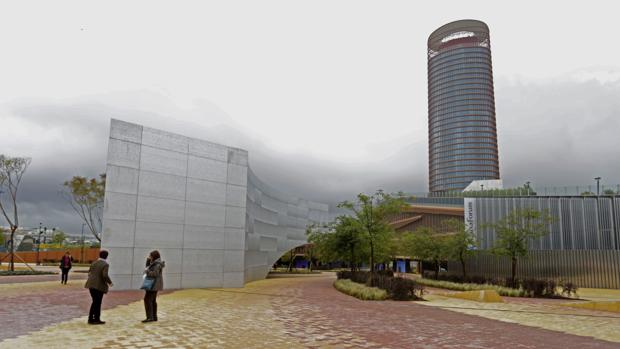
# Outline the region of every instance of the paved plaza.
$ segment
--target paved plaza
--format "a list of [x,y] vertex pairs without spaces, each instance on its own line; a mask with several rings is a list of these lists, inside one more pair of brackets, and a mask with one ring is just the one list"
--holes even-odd
[[144,324],[139,321],[145,318],[141,291],[113,291],[105,297],[102,317],[107,323],[101,326],[86,325],[86,316],[90,302],[87,290],[81,288],[84,281],[75,279],[65,286],[55,281],[0,284],[0,348],[321,348],[620,348],[620,314],[562,307],[559,302],[518,299],[502,304],[486,304],[442,297],[432,292],[426,302],[361,301],[338,292],[332,286],[334,276],[331,272],[318,275],[274,278],[249,283],[242,289],[190,289],[165,292],[159,299],[159,322]]

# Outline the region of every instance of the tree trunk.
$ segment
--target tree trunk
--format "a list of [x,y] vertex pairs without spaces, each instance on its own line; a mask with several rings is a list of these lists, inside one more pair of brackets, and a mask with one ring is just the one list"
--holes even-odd
[[14,238],[15,232],[17,228],[16,226],[11,226],[11,234],[10,245],[11,243],[10,252],[10,257],[11,255],[10,261],[9,271],[14,271],[14,255],[15,251],[14,242]]
[[289,263],[288,272],[292,272],[292,267],[294,259],[293,251],[291,249],[290,255],[290,259]]
[[515,288],[516,288],[516,275],[517,263],[517,259],[516,257],[512,257],[512,262],[511,279],[512,287]]
[[466,267],[465,260],[463,256],[460,256],[460,260],[462,268],[463,278],[465,279],[467,276],[466,271]]
[[438,280],[439,271],[440,267],[440,264],[438,260],[436,260],[435,263],[435,280]]
[[351,259],[350,263],[351,271],[354,272],[355,270],[354,248],[351,245],[350,251],[351,255]]
[[374,282],[373,278],[374,274],[374,245],[371,241],[370,246],[370,286],[372,287],[374,286]]

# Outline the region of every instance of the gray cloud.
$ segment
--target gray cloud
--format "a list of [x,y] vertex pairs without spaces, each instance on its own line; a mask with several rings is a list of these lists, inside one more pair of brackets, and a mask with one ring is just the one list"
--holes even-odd
[[612,82],[602,83],[597,80],[536,82],[529,83],[500,81],[496,85],[497,117],[501,172],[505,182],[509,184],[517,184],[531,181],[537,186],[591,185],[595,176],[603,176],[603,182],[609,185],[620,183],[620,82]]
[[[109,118],[117,118],[246,149],[250,152],[250,163],[257,175],[267,183],[298,196],[335,205],[339,201],[351,198],[359,192],[368,192],[380,188],[390,191],[420,192],[427,190],[427,134],[412,134],[406,141],[401,141],[382,157],[355,163],[344,163],[273,150],[234,122],[222,111],[208,102],[199,101],[190,109],[182,109],[173,104],[164,96],[148,92],[129,92],[122,94],[84,97],[66,101],[23,100],[3,105],[4,114],[0,114],[0,123],[12,120],[13,124],[35,125],[38,131],[24,139],[0,141],[0,146],[11,151],[13,155],[30,154],[33,158],[32,166],[25,177],[21,194],[22,226],[38,226],[39,221],[48,226],[57,226],[72,233],[79,232],[81,222],[58,194],[62,182],[74,175],[94,176],[105,171]],[[620,82],[576,81],[517,82],[499,79],[496,83],[496,98],[501,171],[505,184],[510,186],[532,181],[537,186],[588,184],[595,175],[602,176],[605,183],[620,183],[619,141],[620,121]],[[411,116],[426,125],[426,115]],[[56,134],[55,140],[40,140],[49,133]],[[368,145],[361,144],[342,144],[344,148]]]

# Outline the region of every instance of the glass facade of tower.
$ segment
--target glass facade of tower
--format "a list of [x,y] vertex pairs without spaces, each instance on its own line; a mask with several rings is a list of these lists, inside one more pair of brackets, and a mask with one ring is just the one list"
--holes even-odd
[[438,192],[461,190],[475,180],[500,179],[499,167],[493,82],[489,30],[485,23],[473,20],[461,20],[444,25],[431,34],[428,41],[428,102],[429,124],[429,191]]

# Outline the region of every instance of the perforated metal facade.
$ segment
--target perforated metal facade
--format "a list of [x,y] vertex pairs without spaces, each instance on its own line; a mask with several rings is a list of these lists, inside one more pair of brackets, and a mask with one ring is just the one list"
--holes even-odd
[[470,198],[466,199],[466,206],[470,200],[473,205],[473,215],[475,220],[474,233],[481,249],[491,249],[495,243],[496,234],[489,224],[497,222],[514,210],[528,208],[547,212],[554,219],[548,226],[548,234],[538,239],[530,241],[529,250],[620,250],[620,197],[606,196],[591,196],[567,197],[539,196],[535,197]]
[[[517,270],[517,278],[537,278],[572,281],[580,287],[611,288],[620,288],[620,196],[540,196],[528,197],[465,198],[465,223],[472,229],[478,243],[479,251],[466,260],[469,275],[480,275],[488,277],[507,277],[511,271],[511,258],[492,255],[490,249],[495,245],[497,234],[488,224],[497,222],[516,209],[532,208],[541,211],[546,211],[555,219],[547,226],[548,234],[530,241],[528,257],[519,259]],[[460,274],[461,266],[459,261],[449,261],[448,271],[453,274]]]

